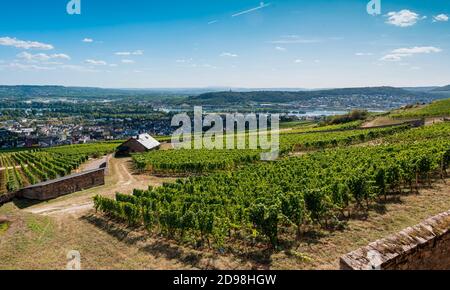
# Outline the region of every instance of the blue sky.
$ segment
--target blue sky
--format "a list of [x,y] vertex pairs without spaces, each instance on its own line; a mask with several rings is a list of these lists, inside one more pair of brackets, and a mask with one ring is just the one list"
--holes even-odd
[[86,86],[143,88],[212,87],[218,86],[256,88],[320,88],[388,85],[399,86],[450,85],[450,2],[441,0],[382,0],[382,15],[370,16],[366,10],[367,0],[276,0],[263,2],[250,0],[162,0],[154,1],[130,0],[126,1],[82,0],[81,15],[67,15],[66,8],[67,0],[50,0],[30,1],[19,0],[15,1],[2,1],[0,13],[0,84],[52,84]]

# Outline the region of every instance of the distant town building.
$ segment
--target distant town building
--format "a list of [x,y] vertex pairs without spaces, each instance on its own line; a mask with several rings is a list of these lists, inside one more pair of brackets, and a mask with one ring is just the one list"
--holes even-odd
[[140,134],[139,136],[133,137],[129,139],[118,147],[117,150],[117,154],[120,155],[128,155],[132,153],[140,153],[147,152],[147,151],[159,149],[160,145],[162,145],[158,141],[148,134]]

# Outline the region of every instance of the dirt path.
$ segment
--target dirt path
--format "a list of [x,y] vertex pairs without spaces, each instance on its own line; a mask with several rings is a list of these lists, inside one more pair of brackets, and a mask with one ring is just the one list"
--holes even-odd
[[131,158],[121,158],[119,159],[110,157],[106,159],[94,160],[83,166],[84,170],[95,167],[108,160],[109,168],[106,177],[105,186],[94,188],[84,191],[64,196],[57,199],[41,203],[27,208],[24,210],[30,213],[48,216],[54,216],[60,218],[70,218],[79,217],[93,208],[93,203],[92,199],[95,195],[112,196],[117,192],[129,194],[134,189],[146,189],[149,185],[156,186],[160,186],[164,182],[171,181],[174,179],[167,179],[144,175],[138,175],[133,173]]
[[[0,167],[0,171],[2,171],[8,169],[8,170],[11,169],[21,169],[21,167],[19,164],[18,166],[10,167]],[[27,168],[27,165],[26,166]]]
[[109,160],[112,156],[113,155],[109,155],[104,157],[96,159],[92,159],[85,163],[81,165],[79,169],[77,171],[79,172],[97,169],[100,168],[103,163],[108,162],[109,162]]
[[382,116],[384,117],[376,117],[375,119],[368,121],[367,121],[360,127],[363,128],[368,129],[372,127],[394,125],[399,125],[409,120],[398,120],[392,119],[388,117]]

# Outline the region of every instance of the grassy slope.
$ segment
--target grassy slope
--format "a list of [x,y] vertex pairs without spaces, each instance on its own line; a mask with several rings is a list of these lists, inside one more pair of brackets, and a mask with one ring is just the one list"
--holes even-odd
[[390,114],[390,117],[395,118],[416,118],[431,117],[435,117],[450,116],[450,99],[436,101],[428,105],[422,106],[418,106],[413,108],[397,110]]

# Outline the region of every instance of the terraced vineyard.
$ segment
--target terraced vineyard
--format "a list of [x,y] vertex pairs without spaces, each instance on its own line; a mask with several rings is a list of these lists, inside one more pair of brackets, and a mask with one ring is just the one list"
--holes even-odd
[[355,130],[332,132],[318,132],[302,134],[282,134],[280,137],[280,146],[282,152],[297,151],[317,149],[322,149],[340,146],[347,146],[352,144],[364,142],[396,133],[407,130],[411,127],[408,126],[396,126],[392,127],[375,129]]
[[90,157],[98,157],[114,151],[118,143],[98,143],[92,144],[67,146],[57,147],[39,150],[40,149],[30,150],[20,150],[16,152],[6,152],[0,153],[0,194],[16,191],[25,186],[36,184],[36,183],[53,179],[67,175],[76,169]]
[[291,128],[293,129],[286,132],[288,133],[302,133],[321,132],[325,131],[342,130],[346,130],[355,129],[361,126],[364,122],[365,121],[354,121],[346,123],[333,125],[322,126],[312,125],[311,125],[298,128]]
[[[332,149],[308,154],[304,156],[287,158],[271,163],[258,163],[246,166],[240,170],[215,173],[208,176],[190,178],[145,191],[135,190],[132,196],[120,194],[113,200],[98,196],[94,200],[96,209],[114,218],[133,224],[142,224],[152,233],[162,234],[183,242],[221,247],[225,244],[238,242],[253,246],[255,242],[263,243],[268,242],[275,248],[281,239],[294,239],[305,226],[336,226],[343,222],[352,210],[365,211],[370,204],[389,195],[416,192],[420,187],[431,183],[433,177],[442,178],[446,176],[450,161],[450,140],[447,136],[450,124],[446,124],[423,129],[416,129],[395,135],[397,139],[386,145]],[[376,130],[385,135],[390,131]],[[404,140],[404,144],[398,140]]]
[[425,106],[421,106],[414,108],[410,108],[402,110],[398,110],[389,115],[394,118],[412,118],[435,117],[441,117],[445,116],[450,117],[450,99],[436,101],[430,104]]
[[401,143],[405,144],[416,143],[421,141],[444,140],[450,140],[450,122],[444,122],[446,123],[436,124],[432,126],[428,126],[414,129],[406,131],[399,132],[395,134],[387,136],[383,139],[385,144],[397,144]]

